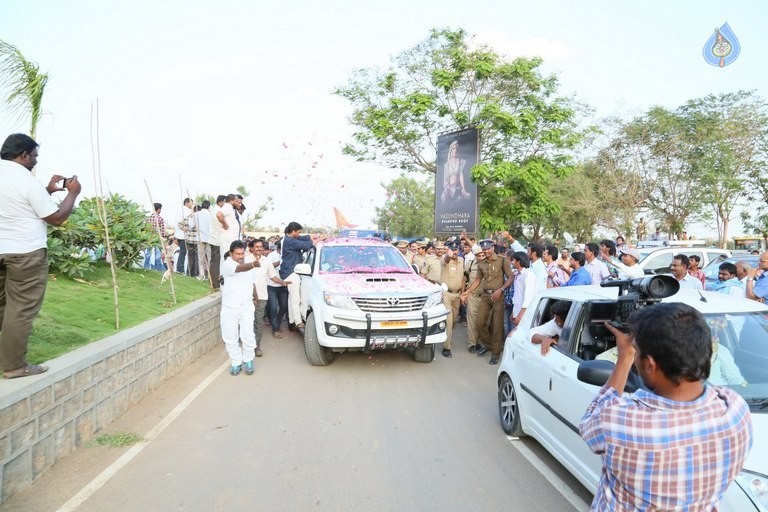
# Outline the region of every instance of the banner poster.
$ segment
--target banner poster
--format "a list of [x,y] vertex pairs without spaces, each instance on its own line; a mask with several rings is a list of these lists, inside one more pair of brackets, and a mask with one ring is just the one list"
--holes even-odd
[[470,171],[479,161],[479,132],[473,128],[439,135],[437,141],[437,163],[435,187],[435,234],[440,235],[456,235],[465,229],[469,233],[476,233],[478,228],[478,199],[477,188]]

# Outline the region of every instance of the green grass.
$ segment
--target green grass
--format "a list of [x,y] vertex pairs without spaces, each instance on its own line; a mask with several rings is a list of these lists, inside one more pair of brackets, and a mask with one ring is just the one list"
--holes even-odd
[[144,440],[141,436],[131,433],[116,433],[114,434],[103,434],[95,438],[87,444],[89,447],[104,446],[108,446],[112,448],[118,448],[130,446]]
[[[35,321],[29,343],[28,361],[33,364],[38,364],[68,352],[76,348],[116,333],[113,289],[110,269],[106,264],[98,267],[81,282],[62,276],[53,277],[49,280],[42,309]],[[130,271],[118,270],[117,274],[120,321],[120,330],[134,326],[189,303],[212,292],[208,282],[174,274],[174,286],[178,303],[174,306],[170,289],[170,281],[160,284],[162,272],[139,269]]]

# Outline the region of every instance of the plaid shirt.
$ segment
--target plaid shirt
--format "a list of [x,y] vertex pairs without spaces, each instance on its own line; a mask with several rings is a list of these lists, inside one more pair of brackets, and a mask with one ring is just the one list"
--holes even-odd
[[164,220],[158,213],[153,213],[148,217],[148,221],[154,233],[158,234],[161,238],[165,236],[165,224]]
[[622,397],[614,389],[604,386],[592,402],[581,422],[580,433],[592,451],[601,455],[603,469],[591,511],[680,510],[710,512],[716,508],[730,482],[737,476],[752,444],[752,426],[748,407],[740,395],[729,389],[706,385],[702,396],[693,402],[676,402],[643,390]]
[[180,228],[185,234],[185,238],[187,243],[197,243],[199,239],[197,228],[195,224],[194,218],[194,214],[192,214],[187,217],[185,217],[178,223]]

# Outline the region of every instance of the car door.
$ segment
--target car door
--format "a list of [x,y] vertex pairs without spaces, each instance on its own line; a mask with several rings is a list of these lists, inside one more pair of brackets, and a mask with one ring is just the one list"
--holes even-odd
[[531,316],[525,315],[521,324],[512,335],[512,343],[515,351],[514,366],[512,370],[512,377],[516,384],[522,419],[526,431],[536,437],[540,435],[547,435],[546,424],[549,413],[546,401],[546,396],[548,392],[548,372],[546,368],[550,361],[547,356],[542,358],[539,345],[535,345],[530,342],[530,331],[532,327],[543,323],[543,313],[550,304],[556,300],[550,297],[542,297],[535,306],[535,313]]
[[301,285],[300,289],[301,303],[301,316],[305,321],[307,318],[307,313],[310,302],[309,298],[313,292],[313,288],[315,285],[315,278],[317,274],[315,267],[316,260],[319,261],[317,257],[318,255],[317,247],[313,247],[305,254],[304,263],[308,264],[311,270],[311,275],[300,275]]
[[599,387],[581,382],[577,378],[578,365],[583,361],[579,356],[583,336],[590,334],[583,331],[586,320],[583,307],[572,308],[565,326],[571,328],[564,340],[547,356],[548,362],[545,368],[548,392],[545,396],[550,408],[550,412],[546,426],[547,434],[545,447],[589,489],[594,493],[601,469],[601,462],[599,456],[592,453],[579,435],[578,428],[581,420],[588,406],[599,391]]

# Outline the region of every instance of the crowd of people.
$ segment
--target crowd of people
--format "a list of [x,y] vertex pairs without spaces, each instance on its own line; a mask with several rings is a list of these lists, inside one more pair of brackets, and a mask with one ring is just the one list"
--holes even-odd
[[[713,510],[740,469],[752,444],[752,428],[748,406],[737,392],[707,384],[713,348],[711,328],[700,314],[688,305],[670,303],[637,310],[630,318],[633,336],[606,325],[618,343],[615,370],[593,401],[580,424],[580,432],[590,449],[603,457],[603,471],[592,510]],[[293,270],[303,253],[323,238],[303,235],[300,223],[290,222],[281,238],[243,240],[240,216],[244,209],[241,195],[218,195],[215,206],[204,200],[198,208],[189,197],[183,201],[184,214],[173,239],[165,243],[166,227],[159,202],[147,221],[158,234],[158,244],[146,248],[145,267],[167,272],[179,272],[210,281],[212,288],[222,288],[220,323],[222,337],[231,362],[230,374],[254,374],[254,358],[258,356],[265,319],[279,339],[281,323],[287,314],[290,328],[302,329],[299,280]],[[426,280],[443,285],[449,327],[442,355],[451,358],[453,322],[466,319],[470,354],[491,353],[490,364],[498,364],[504,337],[518,325],[536,293],[548,287],[595,285],[611,278],[641,278],[638,250],[627,247],[622,238],[561,251],[555,246],[530,243],[525,247],[506,231],[495,239],[476,240],[465,235],[430,244],[417,241],[396,244],[407,260],[418,268]],[[0,172],[4,173],[0,197],[0,364],[5,379],[43,374],[49,368],[27,363],[26,354],[33,321],[39,312],[48,279],[47,224],[59,226],[70,216],[81,187],[77,177],[53,176],[45,187],[30,173],[37,163],[38,143],[24,134],[10,135],[0,148]],[[715,291],[764,302],[768,294],[768,251],[760,254],[758,268],[752,269],[744,262],[720,264]],[[669,268],[682,287],[700,289],[705,284],[697,258],[677,254]],[[530,341],[541,344],[545,356],[567,316],[567,306],[554,304],[552,321],[534,329]],[[629,396],[621,396],[631,368],[635,367],[648,388]],[[50,195],[66,191],[64,199],[57,205]]]

